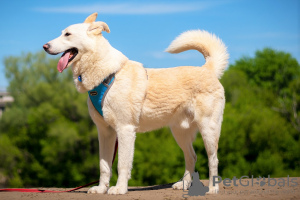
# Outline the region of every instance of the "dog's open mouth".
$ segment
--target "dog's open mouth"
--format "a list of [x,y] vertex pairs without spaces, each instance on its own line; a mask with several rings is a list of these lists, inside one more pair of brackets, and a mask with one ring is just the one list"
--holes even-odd
[[69,63],[70,62],[75,58],[78,53],[78,50],[75,48],[71,48],[73,49],[70,49],[64,52],[63,54],[59,60],[58,65],[57,63],[57,68],[59,72],[63,72],[63,70],[67,68]]

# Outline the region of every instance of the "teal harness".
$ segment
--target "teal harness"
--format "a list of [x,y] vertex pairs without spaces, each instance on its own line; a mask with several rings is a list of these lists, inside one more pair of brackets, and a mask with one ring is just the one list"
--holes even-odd
[[[111,74],[110,76],[105,79],[102,83],[93,89],[89,91],[88,90],[89,97],[96,110],[98,111],[101,116],[103,116],[103,111],[102,111],[104,100],[105,97],[111,87],[113,83],[115,78],[115,74]],[[81,83],[82,81],[81,74],[80,76],[79,74],[78,79]]]

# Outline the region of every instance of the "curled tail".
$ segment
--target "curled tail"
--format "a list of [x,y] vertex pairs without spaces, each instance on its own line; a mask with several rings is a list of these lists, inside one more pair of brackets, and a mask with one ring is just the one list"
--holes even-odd
[[227,49],[225,45],[218,37],[213,34],[211,34],[206,31],[197,30],[188,31],[183,33],[176,38],[170,45],[166,50],[167,52],[172,53],[179,53],[184,51],[193,49],[198,51],[202,53],[207,63],[212,61],[212,65],[207,65],[212,68],[219,80],[223,76],[224,71],[228,64],[229,54],[227,53]]

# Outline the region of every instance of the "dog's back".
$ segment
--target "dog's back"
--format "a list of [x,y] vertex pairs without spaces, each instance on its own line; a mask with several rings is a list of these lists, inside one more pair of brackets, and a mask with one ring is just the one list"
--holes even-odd
[[[222,76],[224,70],[228,63],[228,55],[226,49],[226,47],[220,39],[213,35],[205,31],[196,31],[189,31],[182,34],[173,41],[166,51],[172,53],[180,53],[180,52],[193,49],[198,51],[204,55],[206,62],[202,67],[185,66],[172,68],[158,69],[147,69],[148,77],[149,77],[146,95],[141,115],[140,126],[141,131],[149,130],[176,123],[180,124],[184,124],[190,128],[189,121],[194,121],[195,111],[200,109],[195,103],[197,99],[224,99],[224,90],[218,79]],[[206,109],[205,111],[200,111],[203,114],[211,109]]]

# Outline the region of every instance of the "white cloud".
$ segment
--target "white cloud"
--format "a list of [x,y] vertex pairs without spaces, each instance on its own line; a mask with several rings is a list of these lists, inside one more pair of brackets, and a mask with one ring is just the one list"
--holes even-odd
[[95,12],[98,12],[102,14],[127,14],[131,15],[154,14],[166,14],[186,12],[198,11],[222,4],[225,2],[212,2],[206,1],[204,2],[193,3],[189,2],[183,3],[154,3],[150,4],[140,3],[129,3],[107,4],[102,4],[84,5],[86,6],[80,5],[71,6],[51,7],[42,7],[34,8],[34,10],[39,12],[54,13],[83,13],[87,14]]

